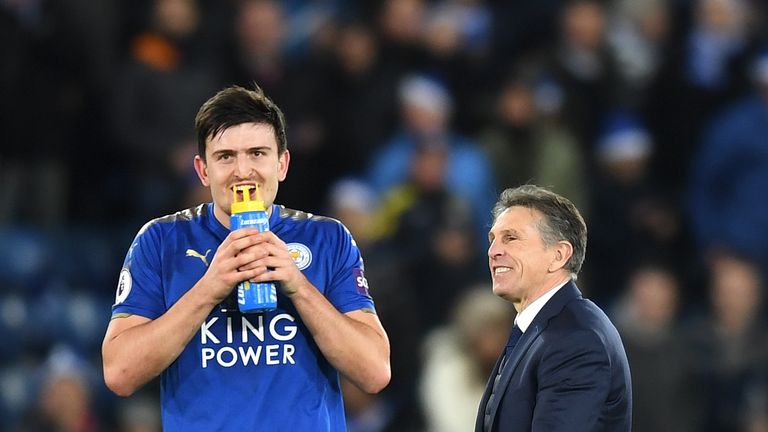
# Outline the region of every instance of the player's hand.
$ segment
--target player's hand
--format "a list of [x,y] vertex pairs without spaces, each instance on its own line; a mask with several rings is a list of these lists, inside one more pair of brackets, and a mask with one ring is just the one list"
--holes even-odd
[[242,253],[259,258],[240,267],[240,271],[256,271],[257,275],[249,279],[253,282],[279,281],[282,292],[290,297],[309,282],[296,265],[288,250],[288,246],[272,232],[262,232],[255,237],[258,243],[246,249]]
[[247,268],[245,266],[261,257],[258,251],[253,250],[248,253],[248,249],[264,241],[258,236],[259,232],[256,228],[243,228],[231,232],[220,245],[216,251],[208,269],[202,278],[216,302],[221,302],[227,297],[238,283],[253,278],[260,273],[257,267],[251,266]]

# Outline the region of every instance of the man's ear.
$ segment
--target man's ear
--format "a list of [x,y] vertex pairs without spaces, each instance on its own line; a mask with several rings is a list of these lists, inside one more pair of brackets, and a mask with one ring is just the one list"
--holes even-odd
[[278,165],[279,163],[278,172],[278,181],[281,182],[285,180],[287,173],[290,161],[290,154],[287,149],[279,156]]
[[194,167],[197,174],[203,186],[208,187],[211,185],[208,179],[207,168],[207,163],[197,154],[194,159]]
[[558,242],[554,247],[553,245],[554,251],[553,249],[554,254],[553,259],[548,269],[550,273],[551,272],[555,272],[561,269],[566,265],[573,254],[573,247],[570,242],[562,240]]

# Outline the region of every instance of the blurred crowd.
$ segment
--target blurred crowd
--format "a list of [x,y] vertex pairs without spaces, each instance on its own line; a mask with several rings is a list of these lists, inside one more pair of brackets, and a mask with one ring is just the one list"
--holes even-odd
[[191,167],[196,148],[192,121],[202,102],[227,85],[261,86],[286,113],[291,167],[276,201],[290,207],[339,218],[350,229],[363,253],[372,294],[392,345],[393,383],[380,395],[367,395],[343,382],[349,431],[471,431],[484,385],[512,325],[514,309],[491,294],[485,253],[492,204],[501,189],[526,183],[544,185],[571,199],[584,213],[590,236],[579,287],[609,314],[621,331],[633,374],[635,431],[768,432],[768,330],[764,308],[768,257],[768,3],[756,0],[284,0],[0,0],[0,407],[0,431],[159,431],[158,383],[127,399],[116,398],[102,385],[100,343],[108,321],[119,270],[131,239],[145,221],[209,199]]

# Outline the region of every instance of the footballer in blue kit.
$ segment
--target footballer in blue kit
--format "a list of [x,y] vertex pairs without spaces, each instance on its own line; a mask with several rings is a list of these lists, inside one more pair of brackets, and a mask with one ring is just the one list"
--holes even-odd
[[[160,374],[162,422],[164,431],[338,431],[346,429],[339,377],[340,373],[364,391],[374,394],[386,386],[390,379],[388,338],[376,315],[364,273],[363,259],[349,231],[337,220],[289,209],[274,203],[278,183],[285,178],[290,157],[285,144],[284,121],[278,109],[261,91],[232,87],[218,93],[202,106],[196,122],[200,152],[194,164],[202,183],[211,189],[212,202],[147,222],[129,247],[119,278],[112,318],[103,344],[104,374],[108,387],[121,396],[128,396]],[[254,229],[229,230],[229,212],[233,186],[259,185],[268,208],[270,231],[261,233]],[[259,282],[274,281],[278,288],[278,308],[268,312],[243,314],[237,308],[235,284],[245,280]]]

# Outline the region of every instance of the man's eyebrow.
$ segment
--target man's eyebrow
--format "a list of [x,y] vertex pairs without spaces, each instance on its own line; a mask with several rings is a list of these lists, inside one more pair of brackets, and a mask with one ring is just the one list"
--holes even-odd
[[[503,229],[498,231],[499,236],[500,235],[505,235],[509,234],[515,236],[519,236],[519,235],[518,231],[512,228],[507,228],[509,229]],[[489,239],[491,239],[495,237],[495,235],[493,231],[489,231],[488,235]]]
[[[268,145],[255,145],[244,150],[249,153],[256,151],[264,152],[265,153],[271,151],[271,147]],[[216,157],[224,155],[233,155],[237,153],[237,150],[233,149],[220,149],[212,152],[212,156]]]
[[221,150],[217,150],[212,153],[213,156],[228,154],[231,154],[235,153],[234,150],[228,149],[219,149]]
[[271,147],[267,145],[262,145],[258,146],[249,147],[247,150],[248,151],[260,151],[271,150]]

